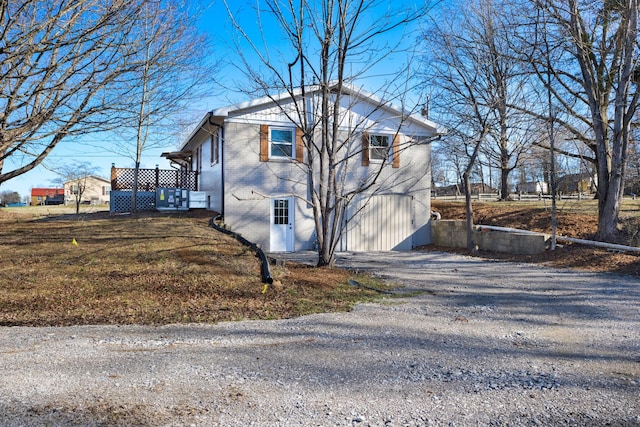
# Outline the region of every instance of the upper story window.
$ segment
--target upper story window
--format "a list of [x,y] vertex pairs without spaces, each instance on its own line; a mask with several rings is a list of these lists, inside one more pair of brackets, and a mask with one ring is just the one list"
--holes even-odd
[[263,123],[260,127],[260,138],[259,158],[261,162],[267,162],[271,160],[294,160],[299,162],[303,162],[304,144],[303,140],[304,134],[302,129],[291,126],[271,126]]
[[383,161],[388,159],[390,150],[390,137],[386,135],[379,135],[371,134],[369,142],[369,156],[370,160],[375,161]]
[[393,135],[371,134],[366,132],[362,134],[362,166],[369,166],[370,162],[377,163],[384,163],[388,160],[391,164],[393,168],[400,168],[400,135],[398,134]]
[[269,127],[269,158],[295,158],[295,130],[290,128]]

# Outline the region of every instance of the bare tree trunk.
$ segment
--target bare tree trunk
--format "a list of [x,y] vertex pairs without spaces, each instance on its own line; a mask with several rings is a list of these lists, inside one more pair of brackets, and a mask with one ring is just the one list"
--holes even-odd
[[[582,127],[575,128],[565,123],[565,128],[578,140],[585,142],[594,154],[594,160],[597,168],[598,228],[597,239],[606,241],[615,239],[619,217],[620,203],[623,192],[628,143],[630,130],[629,125],[636,110],[640,95],[637,83],[637,64],[640,57],[637,48],[639,0],[612,2],[583,2],[579,0],[550,1],[538,4],[550,18],[549,22],[554,25],[557,48],[561,48],[564,56],[554,63],[549,61],[541,63],[543,67],[569,64],[567,68],[550,70],[562,90],[551,89],[555,98],[573,118],[590,126],[592,134],[585,138]],[[577,99],[589,113],[582,113],[583,109],[574,107]],[[537,71],[540,77],[546,76],[546,72]],[[576,74],[575,67],[579,67],[580,72]]]
[[465,171],[463,174],[463,185],[465,198],[466,220],[467,249],[470,253],[474,253],[476,250],[476,245],[474,239],[474,224],[472,204],[471,186],[470,185],[469,172]]
[[471,195],[470,175],[477,158],[481,144],[488,131],[487,131],[486,127],[482,138],[478,139],[474,147],[473,151],[469,157],[469,161],[463,174],[463,183],[465,196],[466,218],[467,244],[467,249],[471,254],[476,253],[478,249],[474,239],[474,225]]
[[131,208],[131,213],[137,213],[137,202],[138,188],[139,178],[140,162],[136,161],[134,169],[134,173],[132,185]]
[[510,192],[509,189],[509,184],[508,180],[511,169],[509,167],[509,156],[507,150],[503,149],[501,152],[501,169],[500,174],[501,180],[500,185],[500,199],[505,202],[509,197]]

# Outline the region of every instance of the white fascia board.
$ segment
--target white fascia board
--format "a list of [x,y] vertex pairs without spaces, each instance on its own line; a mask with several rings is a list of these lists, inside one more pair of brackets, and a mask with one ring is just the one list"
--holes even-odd
[[[265,96],[256,99],[219,108],[206,113],[198,125],[191,133],[183,145],[181,149],[186,148],[191,140],[195,137],[201,128],[207,123],[210,118],[216,118],[223,122],[228,121],[229,115],[238,115],[242,114],[243,110],[253,109],[265,105],[277,103],[283,100],[297,98],[302,95],[302,90],[298,88],[290,92],[284,92],[271,96]],[[355,96],[388,110],[403,117],[421,127],[429,129],[425,134],[438,135],[443,135],[447,133],[446,129],[438,124],[421,116],[414,114],[408,114],[401,108],[383,100],[378,96],[356,87],[348,83],[342,84],[344,94]],[[319,92],[321,88],[319,85],[311,85],[307,87],[305,92],[310,95]],[[331,86],[335,86],[334,82]]]
[[[252,100],[216,109],[211,112],[212,116],[227,117],[232,113],[238,113],[243,110],[252,109],[259,106],[277,103],[280,101],[288,99],[297,98],[302,95],[302,89],[295,89],[292,93],[284,92],[271,96],[265,96]],[[318,91],[319,87],[317,85],[313,86],[308,86],[306,92],[310,94]]]
[[199,123],[198,124],[192,131],[186,139],[184,143],[183,143],[178,151],[184,151],[185,149],[200,130],[207,122],[209,120],[210,114],[211,113],[206,113]]
[[349,84],[344,83],[343,86],[345,93],[353,95],[367,100],[375,105],[379,105],[383,108],[393,112],[400,116],[406,117],[405,120],[409,120],[415,123],[419,126],[429,128],[430,132],[428,133],[435,133],[435,135],[444,135],[448,131],[444,127],[420,115],[414,114],[409,114],[400,107],[395,105],[392,103],[384,101],[383,99],[376,95],[355,87]]

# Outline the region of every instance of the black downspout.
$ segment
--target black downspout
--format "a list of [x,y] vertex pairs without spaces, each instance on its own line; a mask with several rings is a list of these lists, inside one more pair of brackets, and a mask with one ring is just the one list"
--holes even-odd
[[221,126],[220,129],[221,134],[220,143],[220,151],[221,173],[221,214],[224,218],[225,208],[225,180],[224,167],[225,163],[224,158],[224,127]]
[[216,221],[222,218],[221,214],[220,216],[213,218],[209,221],[209,225],[216,230],[233,237],[242,244],[255,251],[257,257],[260,258],[261,264],[261,277],[262,283],[270,285],[274,282],[270,272],[269,261],[266,255],[258,245],[249,241],[239,234],[224,228],[216,224]]
[[208,121],[209,125],[214,126],[218,128],[220,133],[219,137],[220,151],[219,159],[221,166],[221,210],[220,214],[224,218],[225,204],[224,165],[224,127],[213,122],[211,120],[214,112],[210,111]]

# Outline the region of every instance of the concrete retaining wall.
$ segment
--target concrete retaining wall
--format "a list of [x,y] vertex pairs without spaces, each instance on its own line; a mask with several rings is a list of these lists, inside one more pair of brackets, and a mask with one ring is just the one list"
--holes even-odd
[[[536,254],[544,252],[551,236],[543,234],[528,234],[513,232],[497,231],[484,229],[480,230],[478,226],[474,226],[474,240],[480,249],[498,252],[517,254]],[[438,246],[466,248],[466,229],[465,220],[440,220],[436,221],[432,221],[432,229],[433,243]]]

